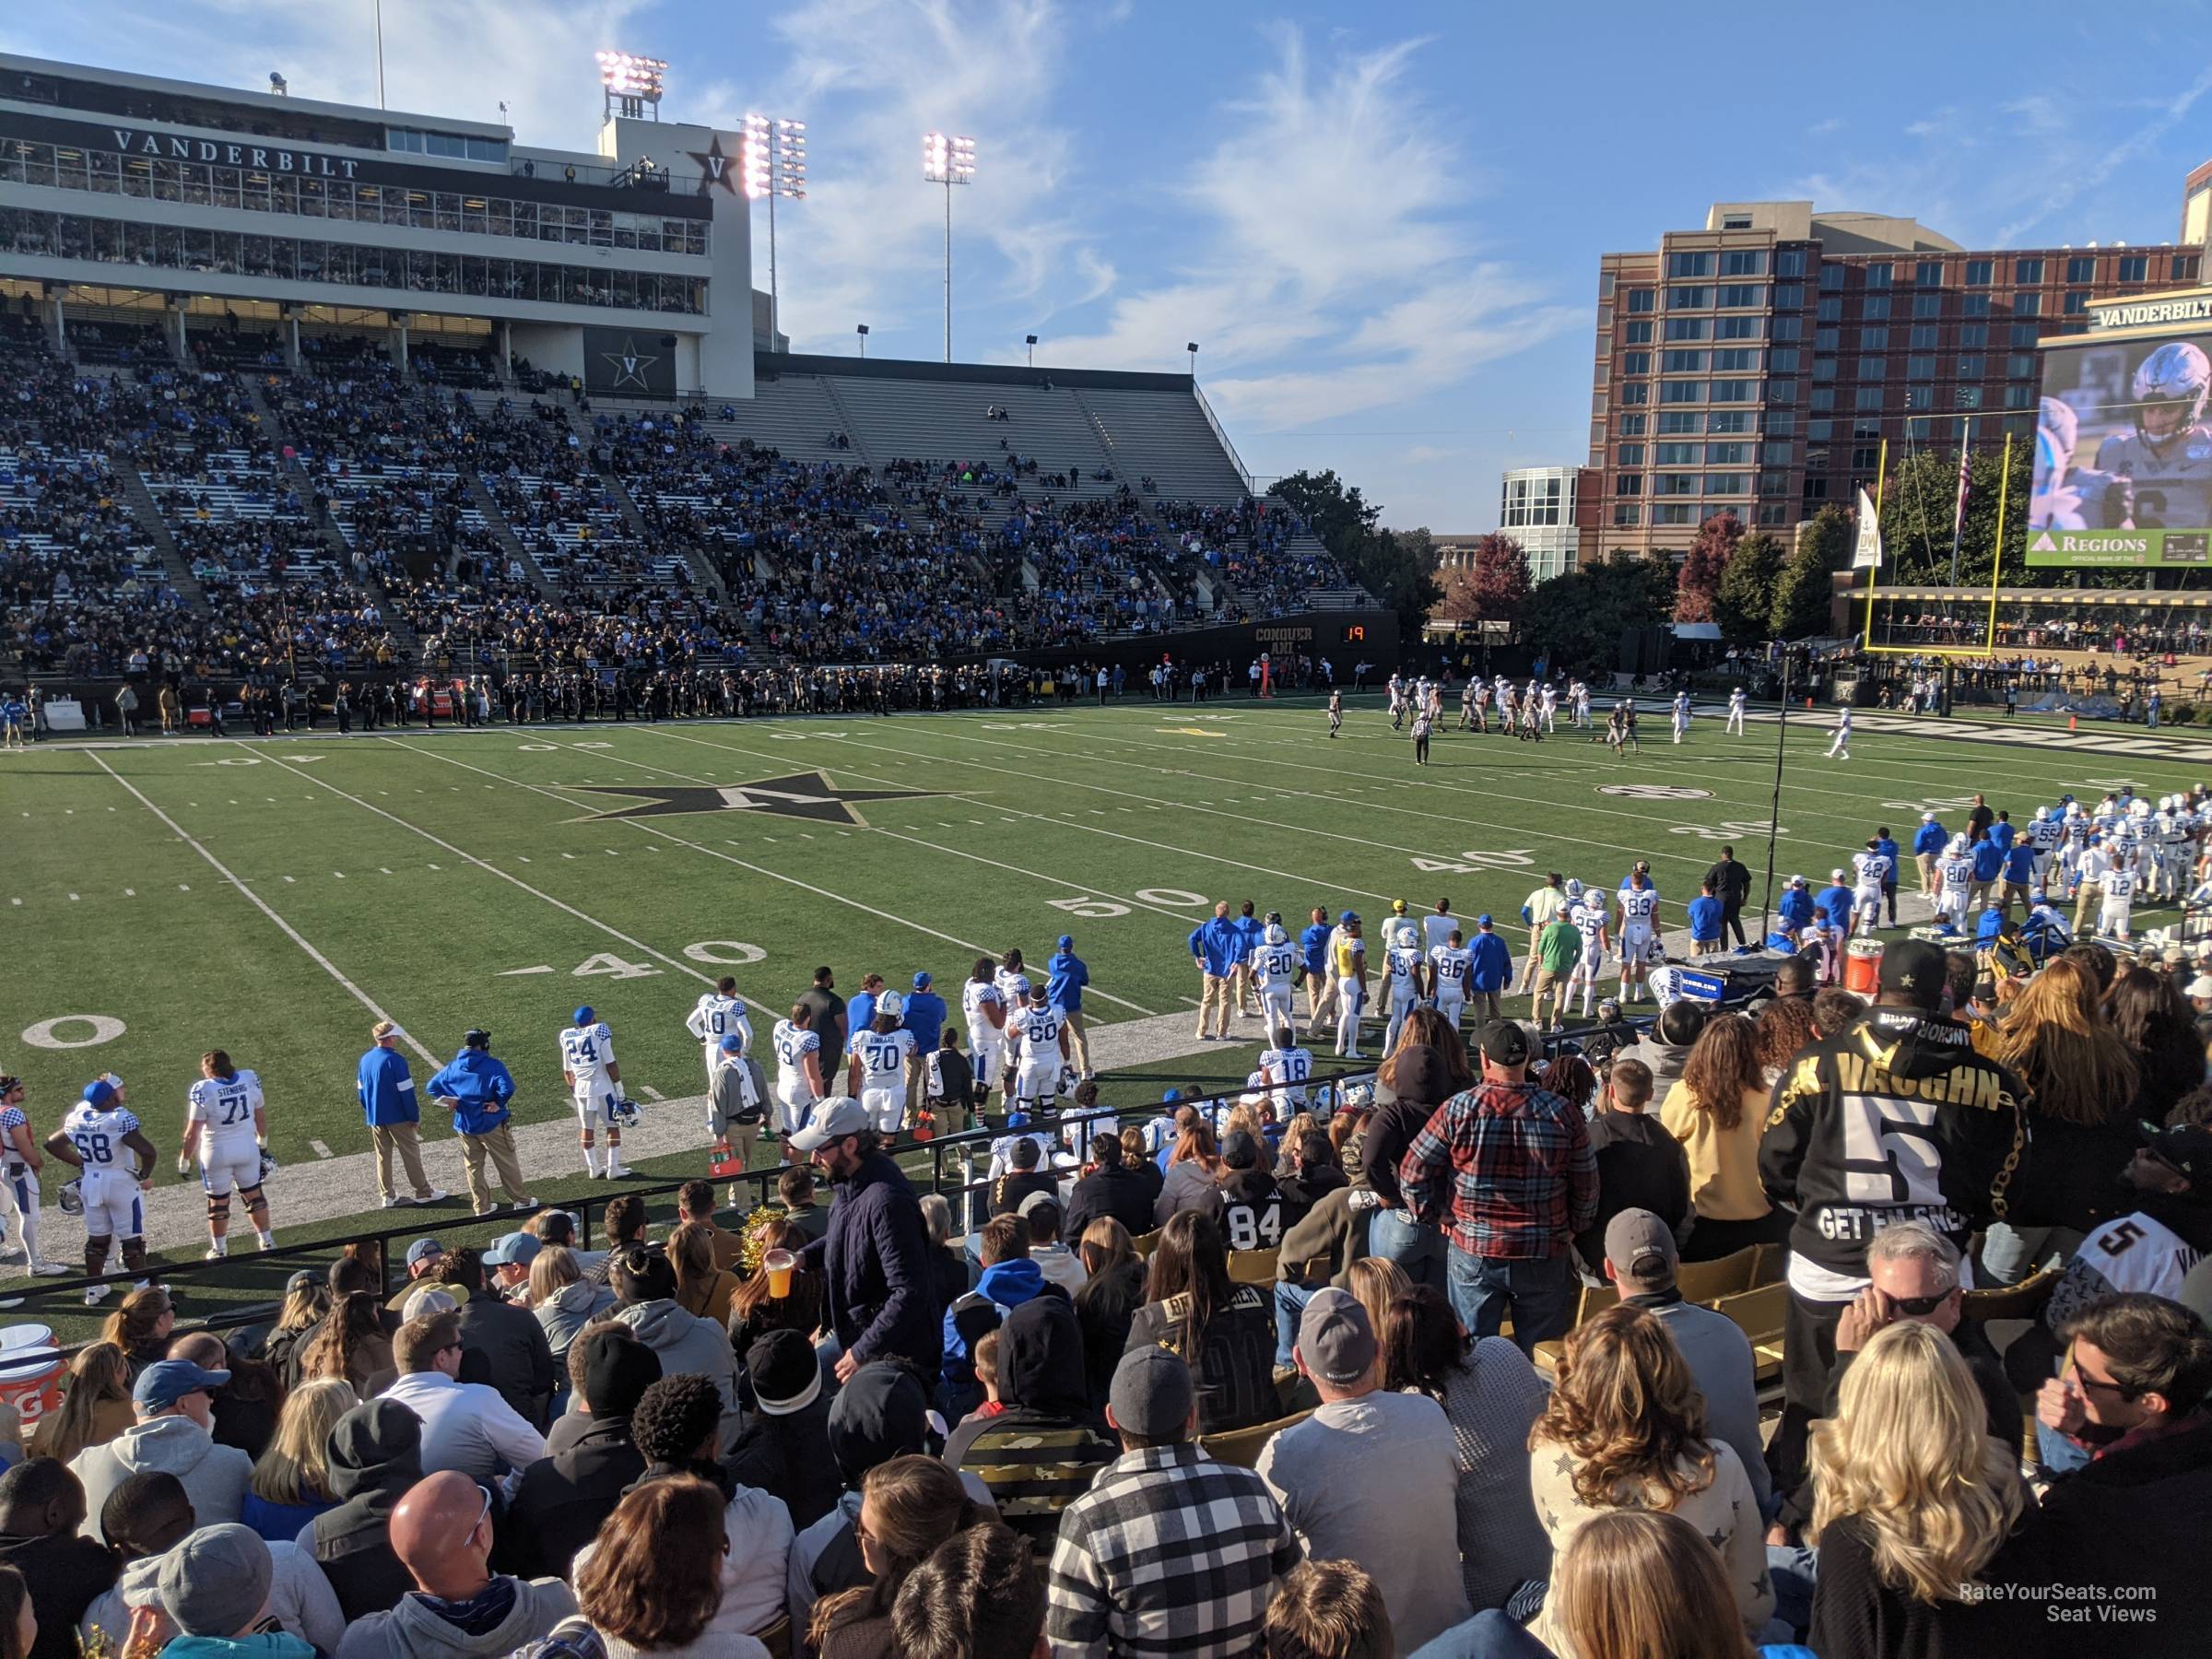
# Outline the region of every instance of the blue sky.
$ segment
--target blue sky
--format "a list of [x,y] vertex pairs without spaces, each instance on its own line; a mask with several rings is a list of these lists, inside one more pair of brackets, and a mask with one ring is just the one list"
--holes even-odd
[[[1387,524],[1472,532],[1495,525],[1500,468],[1583,459],[1596,257],[1700,222],[1712,200],[1807,196],[1821,206],[1909,214],[1971,246],[2161,241],[2178,235],[2182,175],[2212,152],[2206,6],[2173,3],[2112,18],[2079,5],[1762,6],[1716,12],[1419,4],[1305,6],[1125,0],[384,0],[390,104],[492,120],[504,99],[523,141],[591,148],[598,113],[593,49],[608,44],[670,59],[670,117],[728,125],[751,110],[808,121],[812,199],[778,214],[782,320],[797,348],[848,353],[864,321],[876,356],[940,357],[942,195],[919,180],[920,134],[934,127],[978,139],[979,178],[956,202],[956,355],[1014,361],[1034,331],[1040,363],[1178,370],[1197,339],[1201,382],[1255,473],[1333,466],[1385,507]],[[98,0],[86,6],[10,7],[0,48],[247,88],[282,69],[296,95],[374,102],[371,0]]]

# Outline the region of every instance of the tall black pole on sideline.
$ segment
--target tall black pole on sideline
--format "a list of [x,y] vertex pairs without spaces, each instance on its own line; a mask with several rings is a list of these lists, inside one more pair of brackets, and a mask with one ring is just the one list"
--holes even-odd
[[1775,775],[1768,838],[1762,939],[1772,932],[1772,898],[1775,877],[1776,843],[1779,832],[1779,811],[1785,748],[1786,724],[1790,705],[1790,669],[1794,652],[1785,644],[1782,653],[1783,671],[1780,712],[1778,720]]

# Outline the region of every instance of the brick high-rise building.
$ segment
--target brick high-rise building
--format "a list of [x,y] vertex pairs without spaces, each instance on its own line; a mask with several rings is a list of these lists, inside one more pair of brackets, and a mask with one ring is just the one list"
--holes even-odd
[[1715,204],[1702,229],[1665,233],[1658,251],[1602,256],[1589,453],[1575,516],[1583,562],[1620,550],[1680,557],[1703,519],[1724,511],[1783,535],[1830,500],[1848,504],[1857,485],[1873,485],[1881,441],[1955,448],[1969,422],[1975,447],[2033,432],[2041,360],[2035,342],[2048,334],[2082,332],[2088,300],[2194,285],[2205,255],[2202,246],[2099,246],[1970,251],[1907,218],[1817,211],[1809,202]]

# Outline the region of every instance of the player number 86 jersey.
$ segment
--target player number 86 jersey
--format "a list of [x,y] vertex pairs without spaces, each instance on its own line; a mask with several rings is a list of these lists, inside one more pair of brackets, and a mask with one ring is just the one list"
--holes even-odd
[[199,1126],[198,1148],[203,1159],[215,1159],[255,1144],[255,1112],[263,1106],[262,1091],[255,1072],[241,1067],[229,1078],[203,1078],[194,1083],[188,1094],[188,1124]]

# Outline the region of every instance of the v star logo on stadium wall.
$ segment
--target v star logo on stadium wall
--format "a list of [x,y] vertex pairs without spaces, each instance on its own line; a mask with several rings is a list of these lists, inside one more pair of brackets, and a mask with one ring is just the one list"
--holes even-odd
[[853,803],[924,797],[939,793],[915,790],[841,790],[830,784],[825,773],[817,771],[732,786],[692,785],[563,786],[566,793],[611,795],[633,799],[641,804],[616,810],[587,815],[576,822],[728,811],[749,811],[782,818],[863,828],[869,827],[853,806]]

